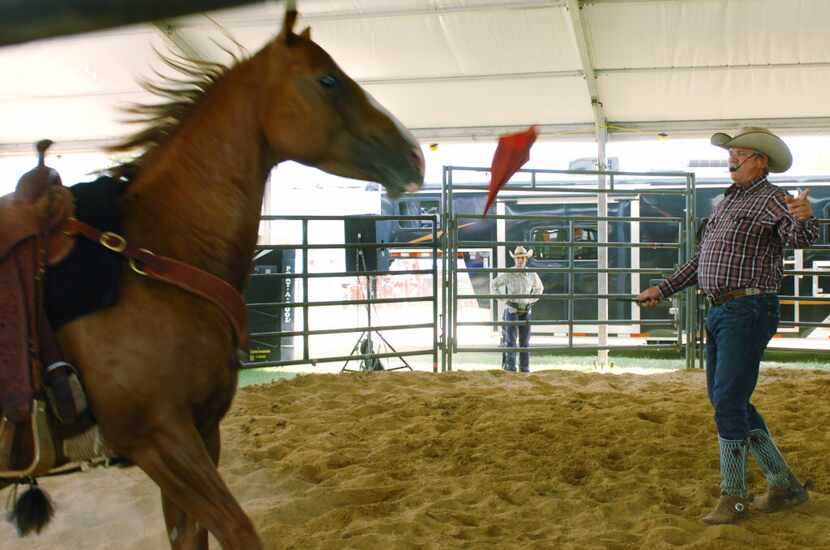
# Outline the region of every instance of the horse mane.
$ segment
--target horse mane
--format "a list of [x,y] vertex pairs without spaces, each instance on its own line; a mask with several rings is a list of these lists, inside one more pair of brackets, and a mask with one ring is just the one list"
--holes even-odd
[[106,171],[115,177],[124,177],[131,181],[149,154],[168,139],[188,116],[193,113],[211,89],[235,66],[247,57],[247,53],[240,49],[239,55],[221,45],[216,44],[232,57],[232,62],[227,65],[217,62],[194,58],[173,50],[167,54],[155,51],[163,63],[180,74],[181,78],[166,76],[155,70],[153,71],[160,82],[143,79],[139,81],[142,88],[156,96],[168,100],[157,103],[138,103],[126,106],[121,110],[134,116],[126,121],[132,124],[144,124],[145,128],[114,145],[106,147],[106,151],[114,153],[129,151],[138,148],[142,148],[142,153],[134,159],[117,165]]

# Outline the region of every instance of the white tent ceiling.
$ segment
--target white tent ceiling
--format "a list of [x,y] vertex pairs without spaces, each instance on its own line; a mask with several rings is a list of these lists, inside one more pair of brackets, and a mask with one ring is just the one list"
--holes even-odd
[[[753,122],[788,131],[830,131],[830,1],[822,0],[439,0],[305,0],[300,3],[301,25],[311,25],[313,38],[331,53],[341,66],[424,140],[487,138],[512,128],[536,123],[547,136],[591,136],[606,129],[611,136],[669,133],[699,133]],[[88,149],[111,141],[132,129],[119,122],[118,105],[151,100],[137,84],[137,77],[152,77],[151,67],[159,68],[154,49],[164,50],[172,40],[193,55],[223,60],[224,54],[211,40],[227,41],[221,28],[253,53],[275,34],[282,18],[283,5],[268,1],[248,7],[154,24],[0,48],[0,154],[29,149],[29,142],[48,136],[67,148]]]

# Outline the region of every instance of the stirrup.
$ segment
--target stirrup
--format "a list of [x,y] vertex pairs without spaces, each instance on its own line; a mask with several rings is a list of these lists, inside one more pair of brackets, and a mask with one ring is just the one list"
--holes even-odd
[[31,419],[32,443],[33,455],[30,464],[22,469],[16,470],[12,469],[16,426],[4,416],[0,421],[0,478],[7,479],[16,479],[39,476],[47,473],[55,466],[57,455],[48,420],[47,404],[41,399],[34,399],[32,406]]

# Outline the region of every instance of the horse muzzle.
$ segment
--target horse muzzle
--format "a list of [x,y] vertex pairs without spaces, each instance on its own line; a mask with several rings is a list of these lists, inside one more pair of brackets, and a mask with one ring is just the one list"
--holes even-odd
[[363,159],[363,168],[366,173],[366,179],[381,183],[392,198],[396,197],[405,192],[414,192],[420,189],[424,181],[425,167],[424,159],[420,148],[413,147],[403,152],[399,150],[395,151],[388,147],[377,146],[364,148],[359,154],[357,158]]

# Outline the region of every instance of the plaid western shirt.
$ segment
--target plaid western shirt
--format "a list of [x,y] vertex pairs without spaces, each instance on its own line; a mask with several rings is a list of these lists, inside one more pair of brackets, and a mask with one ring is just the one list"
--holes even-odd
[[729,291],[746,288],[756,288],[769,293],[778,293],[783,276],[783,253],[785,245],[794,248],[805,248],[818,239],[818,225],[814,216],[801,223],[790,214],[785,201],[786,192],[768,182],[765,176],[745,188],[734,184],[725,192],[725,197],[714,209],[701,239],[697,253],[657,286],[664,298],[696,283],[709,297],[717,297]]

